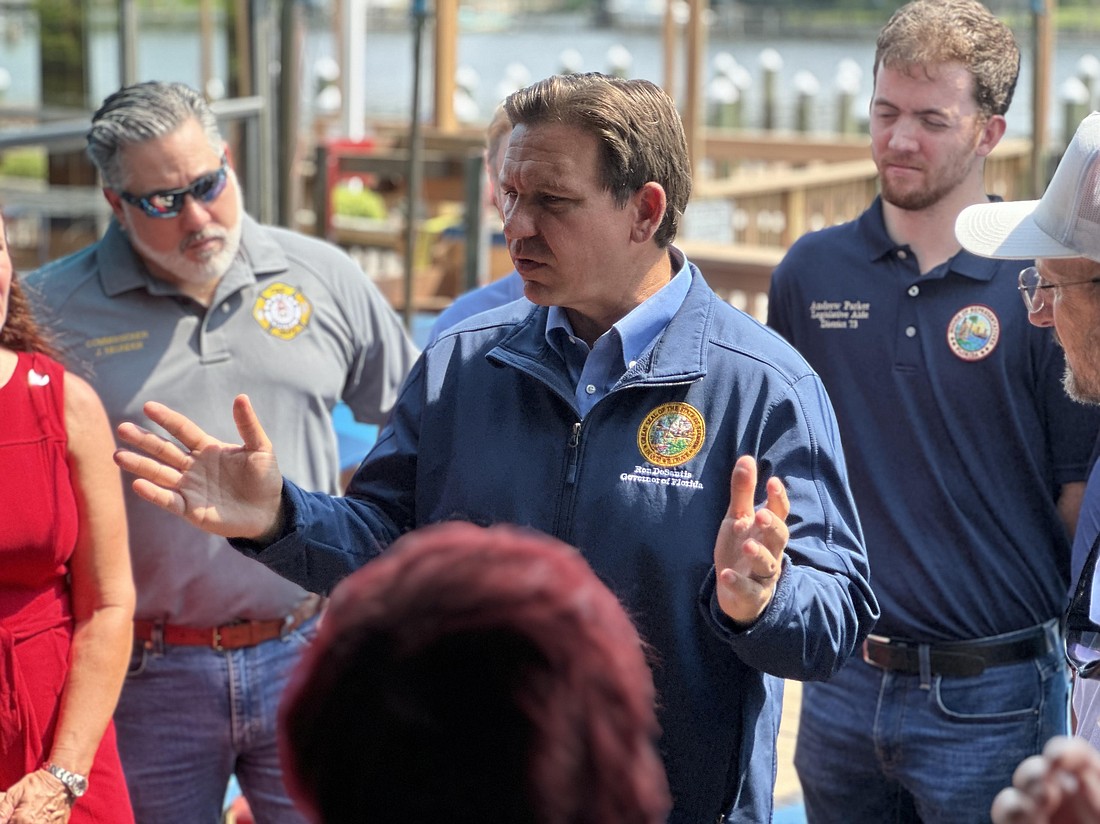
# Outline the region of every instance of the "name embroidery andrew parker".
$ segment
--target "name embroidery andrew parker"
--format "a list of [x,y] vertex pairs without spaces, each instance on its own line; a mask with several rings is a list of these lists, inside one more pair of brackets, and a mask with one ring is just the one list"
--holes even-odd
[[810,319],[818,321],[820,329],[857,329],[860,321],[869,319],[870,302],[843,300],[845,301],[813,301],[810,306]]

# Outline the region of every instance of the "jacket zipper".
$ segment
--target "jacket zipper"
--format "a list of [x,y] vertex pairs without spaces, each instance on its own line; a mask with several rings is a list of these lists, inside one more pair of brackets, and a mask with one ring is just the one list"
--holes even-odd
[[580,431],[583,424],[579,421],[573,424],[572,431],[568,443],[570,451],[566,482],[569,486],[575,483],[578,460],[578,450]]

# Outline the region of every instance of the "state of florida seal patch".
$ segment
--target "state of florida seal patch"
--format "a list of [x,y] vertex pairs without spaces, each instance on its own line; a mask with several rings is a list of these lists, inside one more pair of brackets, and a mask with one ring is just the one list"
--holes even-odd
[[691,405],[681,402],[670,402],[657,407],[648,414],[639,427],[637,439],[640,452],[647,461],[661,467],[677,466],[686,462],[696,455],[702,447],[705,435],[705,425],[702,415]]
[[311,318],[312,308],[310,301],[297,289],[286,284],[277,282],[266,287],[256,299],[252,313],[254,318],[264,330],[273,336],[285,340],[291,340],[304,330]]
[[1000,331],[1000,321],[992,309],[983,305],[972,305],[962,309],[954,315],[949,323],[947,331],[947,341],[953,353],[961,359],[968,361],[975,361],[983,359],[993,352],[998,342]]

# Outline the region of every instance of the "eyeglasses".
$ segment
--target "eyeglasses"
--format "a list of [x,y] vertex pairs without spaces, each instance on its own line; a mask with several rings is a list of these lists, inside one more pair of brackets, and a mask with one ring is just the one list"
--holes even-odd
[[1066,661],[1078,677],[1088,679],[1095,678],[1100,670],[1100,633],[1093,631],[1084,631],[1071,628],[1066,630],[1065,647]]
[[1019,274],[1019,284],[1018,288],[1029,313],[1036,313],[1042,310],[1045,305],[1044,290],[1055,289],[1079,285],[1100,283],[1100,277],[1075,282],[1054,284],[1045,282],[1036,267],[1031,266],[1022,270]]
[[184,206],[186,196],[190,195],[202,203],[211,203],[221,194],[225,187],[228,173],[227,158],[223,154],[220,166],[217,170],[197,178],[188,186],[182,188],[157,192],[142,196],[138,196],[124,191],[119,192],[120,197],[127,202],[140,208],[149,217],[162,219],[173,218],[179,215]]
[[1100,676],[1100,626],[1093,621],[1090,614],[1092,594],[1097,562],[1100,555],[1100,535],[1096,535],[1091,545],[1072,597],[1066,610],[1064,628],[1065,658],[1078,677],[1088,679]]

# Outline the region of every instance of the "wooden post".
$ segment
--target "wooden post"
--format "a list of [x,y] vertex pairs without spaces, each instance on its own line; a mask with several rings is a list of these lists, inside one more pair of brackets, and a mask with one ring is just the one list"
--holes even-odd
[[295,169],[297,160],[299,91],[298,86],[300,55],[299,42],[300,30],[298,3],[294,0],[282,0],[280,31],[280,68],[278,88],[277,168],[283,171],[276,188],[277,193],[277,224],[283,226],[292,227],[296,193],[290,181],[296,177]]
[[805,133],[813,131],[813,108],[820,90],[820,84],[815,75],[807,71],[800,71],[795,74],[793,80],[796,91],[795,127],[798,132]]
[[1055,32],[1053,17],[1057,7],[1057,0],[1033,0],[1033,62],[1032,111],[1031,198],[1039,198],[1044,191],[1048,180],[1047,166],[1048,158],[1048,143],[1047,126],[1050,108],[1049,91]]
[[[90,78],[87,71],[88,59],[88,5],[67,0],[41,0],[37,3],[40,31],[40,81],[42,107],[56,111],[70,111],[73,118],[85,115],[90,108],[97,108],[99,101],[90,100]],[[44,224],[48,229],[44,260],[55,258],[74,251],[95,239],[97,228],[93,220],[66,216],[43,218]],[[49,185],[96,186],[97,178],[95,169],[81,148],[73,150],[49,150],[47,157],[47,181]]]
[[232,7],[233,13],[231,17],[232,37],[231,41],[236,45],[229,55],[229,75],[228,92],[230,97],[245,97],[254,95],[253,69],[254,51],[252,39],[253,26],[249,0],[233,0]]
[[705,153],[705,139],[703,109],[703,59],[706,52],[706,33],[704,16],[709,5],[703,0],[689,0],[690,13],[687,28],[687,41],[685,71],[685,100],[682,117],[693,178],[699,180]]
[[677,75],[676,68],[677,42],[679,35],[679,25],[676,19],[675,5],[682,0],[666,0],[662,28],[663,80],[663,89],[669,95],[675,98],[676,90]]
[[778,79],[783,63],[782,57],[775,49],[765,48],[760,54],[759,58],[762,74],[762,128],[769,131],[778,128],[778,118],[777,114],[778,106]]
[[454,111],[454,98],[456,86],[458,24],[458,0],[436,0],[434,103],[434,124],[441,132],[450,133],[457,131],[458,126]]
[[119,0],[118,4],[119,74],[119,86],[132,85],[137,79],[137,65],[136,50],[137,28],[137,15],[134,0]]
[[200,71],[201,85],[200,89],[206,98],[211,100],[212,84],[214,77],[214,25],[212,0],[200,0],[198,9],[200,34]]

